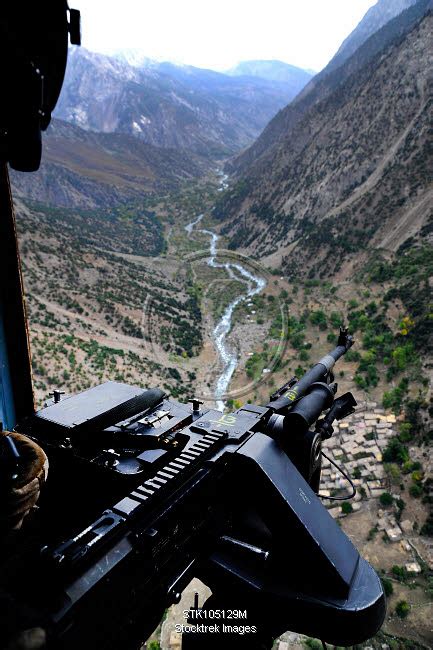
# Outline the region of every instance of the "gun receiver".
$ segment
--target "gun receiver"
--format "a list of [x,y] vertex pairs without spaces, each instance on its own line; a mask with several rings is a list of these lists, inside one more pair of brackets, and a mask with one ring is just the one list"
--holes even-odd
[[[309,429],[324,410],[331,408],[332,418],[341,416],[348,407],[333,399],[337,386],[329,382],[333,365],[354,342],[345,329],[341,332],[337,347],[303,376],[264,406],[247,404],[230,414],[204,408],[197,399],[190,408],[155,391],[147,391],[112,382],[56,402],[23,422],[19,429],[36,439],[50,457],[54,475],[41,504],[41,522],[25,570],[15,567],[2,573],[1,586],[14,594],[48,630],[56,648],[67,650],[77,647],[132,648],[153,630],[166,607],[180,598],[180,594],[194,576],[201,578],[214,592],[208,606],[245,608],[261,644],[288,629],[325,639],[337,645],[353,645],[370,637],[380,628],[385,612],[385,599],[379,578],[326,511],[316,493],[320,482],[321,428]],[[25,587],[43,579],[47,596],[33,601]],[[230,644],[229,638],[198,637],[201,647],[213,647],[212,642]],[[68,478],[75,483],[70,496],[58,491]],[[186,635],[185,644],[194,643],[192,635]],[[102,411],[95,407],[96,391]],[[54,526],[53,513],[59,514]]]

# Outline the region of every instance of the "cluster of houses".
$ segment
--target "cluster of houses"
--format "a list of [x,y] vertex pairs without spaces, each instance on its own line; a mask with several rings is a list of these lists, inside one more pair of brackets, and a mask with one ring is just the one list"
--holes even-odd
[[[351,503],[352,511],[357,511],[366,506],[369,499],[376,499],[389,489],[386,482],[384,467],[382,463],[382,453],[391,438],[397,434],[396,427],[398,419],[395,415],[387,413],[374,402],[368,402],[359,406],[353,414],[334,426],[335,431],[333,437],[324,443],[324,452],[350,475],[357,489],[357,493]],[[413,543],[407,540],[413,533],[413,522],[408,519],[397,520],[395,510],[378,507],[377,514],[376,532],[387,536],[389,542],[399,542],[403,549],[413,555]],[[350,491],[350,485],[337,469],[324,460],[322,470],[322,477],[320,493],[327,496],[343,496]],[[333,517],[338,518],[347,516],[340,501],[328,501],[325,498],[324,503]],[[433,544],[429,545],[427,540],[423,553],[425,561],[433,568]],[[422,572],[418,562],[414,561],[406,563],[405,568],[408,573],[415,574]],[[397,501],[401,494],[391,494]],[[410,451],[415,453],[415,449]]]
[[[362,506],[362,499],[377,498],[386,490],[384,468],[382,462],[382,454],[389,441],[396,433],[395,427],[397,420],[396,415],[388,414],[374,402],[368,402],[357,407],[355,413],[338,423],[334,423],[334,435],[324,443],[324,450],[327,455],[338,464],[342,466],[351,477],[357,489],[357,493],[352,503],[353,511],[359,510]],[[350,491],[350,486],[347,481],[338,470],[324,459],[322,469],[321,494],[327,496],[341,496]],[[335,501],[328,501],[324,501],[333,517],[343,516],[341,502]]]

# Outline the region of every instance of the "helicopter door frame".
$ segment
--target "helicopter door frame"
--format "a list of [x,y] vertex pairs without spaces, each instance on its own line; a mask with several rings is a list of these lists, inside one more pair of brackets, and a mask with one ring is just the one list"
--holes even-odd
[[27,317],[24,295],[15,219],[8,172],[6,164],[0,164],[0,421],[5,429],[12,429],[20,419],[34,412],[34,402]]

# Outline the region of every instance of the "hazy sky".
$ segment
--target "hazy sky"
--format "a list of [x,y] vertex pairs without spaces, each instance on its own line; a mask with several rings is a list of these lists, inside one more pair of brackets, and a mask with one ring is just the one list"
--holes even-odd
[[243,59],[279,59],[298,66],[319,71],[329,60],[342,42],[376,0],[260,0],[161,0],[70,0],[70,6],[81,10],[82,18],[83,46],[95,51],[108,52],[113,49],[138,48],[149,57],[174,61],[220,70],[227,69]]

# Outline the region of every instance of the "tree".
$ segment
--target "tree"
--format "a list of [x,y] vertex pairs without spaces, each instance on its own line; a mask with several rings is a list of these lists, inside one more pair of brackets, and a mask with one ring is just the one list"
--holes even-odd
[[394,565],[392,568],[392,572],[393,574],[398,580],[403,581],[407,578],[407,573],[405,568],[398,565]]
[[395,437],[391,439],[383,454],[383,461],[387,463],[391,462],[395,462],[401,465],[402,464],[409,460],[409,456],[407,448]]
[[393,499],[392,495],[388,492],[384,492],[380,495],[379,499],[381,504],[382,505],[386,507],[392,505],[393,501]]
[[330,319],[331,323],[333,327],[337,328],[343,325],[344,321],[342,315],[337,312],[331,312]]
[[408,602],[406,601],[402,600],[398,602],[395,610],[397,615],[401,618],[406,618],[409,613],[411,608]]
[[325,330],[327,327],[327,319],[325,313],[321,310],[316,310],[318,311],[313,311],[310,315],[310,320],[313,325],[318,325],[321,330]]
[[341,507],[343,514],[349,514],[353,512],[353,508],[350,502],[346,501],[344,501]]
[[427,518],[420,531],[421,535],[425,535],[428,536],[433,537],[433,513],[430,513]]

